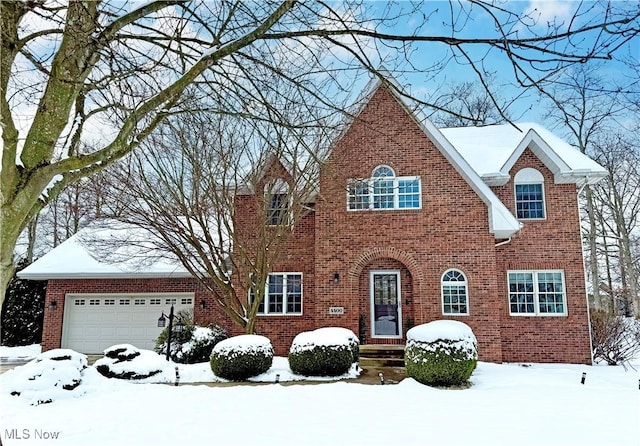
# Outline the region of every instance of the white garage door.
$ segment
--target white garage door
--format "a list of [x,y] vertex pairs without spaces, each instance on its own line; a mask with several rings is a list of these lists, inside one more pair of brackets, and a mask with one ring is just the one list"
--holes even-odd
[[163,329],[157,326],[158,320],[162,313],[169,315],[171,305],[174,304],[174,313],[184,309],[193,309],[194,293],[175,293],[171,294],[69,294],[66,298],[63,325],[62,347],[89,354],[101,353],[111,345],[126,343],[145,349],[153,349],[157,337]]

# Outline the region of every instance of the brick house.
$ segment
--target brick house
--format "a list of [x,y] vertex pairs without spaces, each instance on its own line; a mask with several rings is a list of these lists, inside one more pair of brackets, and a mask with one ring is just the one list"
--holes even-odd
[[[363,93],[353,117],[332,145],[319,173],[319,188],[307,204],[310,211],[295,222],[293,232],[269,278],[256,330],[270,338],[278,355],[285,355],[295,334],[320,326],[340,326],[352,329],[364,343],[403,344],[408,327],[438,319],[455,319],[469,324],[478,338],[481,361],[591,363],[589,322],[579,222],[578,195],[581,186],[599,181],[606,173],[603,168],[540,126],[528,124],[439,129],[413,109],[386,83],[373,80]],[[116,336],[95,334],[94,348],[85,342],[98,326],[126,325],[113,332],[132,338],[139,335],[125,327],[140,324],[151,327],[162,306],[170,302],[193,308],[197,322],[216,322],[236,330],[194,280],[180,270],[122,270],[114,267],[98,273],[82,270],[95,259],[84,259],[79,265],[61,272],[59,256],[70,240],[22,272],[22,278],[48,279],[43,348],[84,346],[78,349],[93,350],[126,340]],[[249,233],[251,228],[251,193],[237,196],[238,224]],[[119,321],[139,308],[140,316],[128,322]],[[276,170],[286,182],[288,173],[281,163]],[[119,315],[103,323],[100,316],[114,313]]]

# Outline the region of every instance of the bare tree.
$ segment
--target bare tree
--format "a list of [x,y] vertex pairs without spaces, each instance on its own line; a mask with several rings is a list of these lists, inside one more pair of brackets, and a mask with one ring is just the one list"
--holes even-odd
[[[437,112],[429,117],[435,124],[442,127],[482,126],[501,123],[511,119],[507,102],[500,100],[499,93],[494,94],[493,99],[479,83],[467,82],[461,82],[451,86],[448,91],[434,101],[439,107]],[[493,101],[499,102],[498,107]],[[488,79],[487,84],[492,85]]]
[[[0,176],[0,299],[14,270],[13,256],[17,238],[48,202],[56,198],[65,187],[118,161],[140,145],[166,117],[190,107],[185,101],[185,92],[210,98],[212,113],[276,120],[278,115],[266,111],[277,109],[279,100],[266,104],[262,92],[270,89],[269,79],[281,79],[296,87],[284,91],[304,97],[314,96],[327,114],[335,113],[361,72],[372,71],[382,62],[427,76],[436,76],[448,63],[461,63],[483,84],[488,58],[499,54],[511,64],[513,81],[524,87],[544,88],[547,77],[569,66],[597,59],[611,59],[635,39],[640,31],[638,5],[623,2],[576,4],[571,18],[541,27],[532,11],[518,12],[482,1],[450,2],[448,12],[428,3],[379,4],[363,2],[327,3],[323,1],[301,2],[290,0],[260,2],[160,0],[137,3],[71,0],[68,4],[37,0],[0,2],[0,113],[3,143],[2,170]],[[469,22],[486,18],[495,26],[484,28],[485,36],[468,38],[463,31]],[[436,61],[415,55],[426,45],[440,45],[444,50]],[[432,20],[448,20],[451,32],[443,35],[428,33]],[[400,22],[417,24],[398,33],[394,27]],[[292,74],[286,70],[289,65],[305,69]]]
[[[151,235],[142,242],[126,237],[108,247],[110,251],[117,250],[119,241],[126,244],[139,243],[134,251],[139,255],[169,256],[181,263],[190,274],[198,280],[224,312],[246,332],[253,333],[257,312],[263,298],[267,278],[287,241],[296,234],[296,223],[311,211],[306,205],[313,191],[317,160],[309,155],[314,139],[303,141],[277,127],[271,130],[278,135],[269,142],[236,119],[201,113],[193,113],[163,123],[145,142],[145,150],[132,154],[114,169],[112,190],[120,196],[134,197],[124,204],[124,211],[116,219]],[[247,298],[250,289],[252,299]]]
[[[572,143],[583,153],[594,155],[595,149],[595,141],[599,138],[603,138],[617,126],[616,120],[626,108],[624,101],[624,93],[639,86],[632,82],[623,88],[612,84],[612,79],[605,79],[599,73],[597,66],[586,67],[582,66],[568,71],[556,79],[556,85],[542,96],[549,102],[545,117],[552,127],[564,132]],[[601,296],[601,282],[603,273],[610,277],[610,271],[601,271],[598,240],[602,233],[598,218],[603,214],[598,211],[599,204],[594,202],[593,187],[587,184],[584,188],[584,204],[586,220],[583,230],[586,241],[588,256],[588,267],[595,308],[603,307]],[[607,280],[610,289],[611,282]]]
[[[606,263],[610,269],[608,273],[611,296],[620,302],[614,302],[613,310],[621,310],[626,315],[640,317],[640,260],[637,255],[640,230],[640,152],[636,138],[635,143],[620,135],[614,135],[599,140],[595,147],[595,154],[597,159],[609,172],[606,180],[596,185],[593,193],[594,199],[602,205],[596,207],[600,226],[599,236],[604,240]],[[615,293],[617,287],[620,293]]]

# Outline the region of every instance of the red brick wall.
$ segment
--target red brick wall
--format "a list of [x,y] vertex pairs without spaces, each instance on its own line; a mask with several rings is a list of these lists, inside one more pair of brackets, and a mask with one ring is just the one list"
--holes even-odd
[[[498,248],[498,280],[501,305],[501,324],[503,351],[503,360],[513,362],[556,362],[591,363],[591,356],[588,314],[576,188],[575,184],[554,184],[553,175],[533,153],[527,148],[510,172],[512,179],[520,169],[527,167],[535,168],[543,174],[546,210],[546,220],[523,220],[524,227],[509,243]],[[508,305],[507,270],[528,270],[551,269],[564,270],[568,315],[557,317],[510,316]],[[507,185],[494,188],[496,193],[515,215],[514,185],[512,180]]]
[[[412,308],[408,310],[417,324],[442,318],[440,282],[442,274],[449,268],[458,268],[466,274],[469,280],[470,315],[457,317],[472,327],[479,339],[481,359],[493,361],[502,361],[499,312],[504,303],[498,296],[495,269],[494,237],[489,233],[487,207],[388,91],[379,89],[345,134],[334,146],[320,177],[320,196],[316,205],[316,295],[318,303],[318,325],[340,324],[357,332],[359,315],[364,314],[368,322],[366,329],[370,333],[369,286],[369,271],[385,264],[406,269],[411,277]],[[422,210],[347,211],[346,188],[349,179],[370,177],[374,168],[382,164],[391,166],[398,176],[420,175],[422,185]],[[329,306],[345,306],[345,316],[328,316]],[[330,280],[336,270],[342,278],[337,287]]]

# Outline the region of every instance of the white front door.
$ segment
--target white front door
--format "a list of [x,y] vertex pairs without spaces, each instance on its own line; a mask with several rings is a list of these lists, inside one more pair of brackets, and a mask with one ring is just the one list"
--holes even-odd
[[400,281],[400,271],[396,270],[378,270],[370,272],[371,321],[372,335],[373,338],[402,338],[401,292]]

